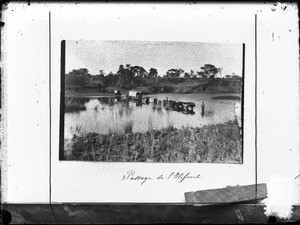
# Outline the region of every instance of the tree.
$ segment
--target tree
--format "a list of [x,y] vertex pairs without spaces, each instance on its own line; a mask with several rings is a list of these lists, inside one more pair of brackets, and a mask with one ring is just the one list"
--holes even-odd
[[80,69],[70,71],[69,73],[65,75],[65,81],[67,86],[80,86],[82,87],[87,85],[89,81],[91,76],[89,73],[88,69],[84,68],[80,68]]
[[180,77],[180,71],[177,69],[169,69],[166,74],[167,77]]
[[90,80],[89,81],[88,86],[99,87],[103,87],[105,84],[105,79],[104,75],[94,75],[96,76],[91,76]]
[[158,74],[157,69],[153,68],[150,68],[148,75],[150,77],[157,77]]
[[105,76],[104,70],[102,68],[100,71],[99,69],[99,73],[101,76]]
[[221,68],[216,68],[214,65],[210,64],[205,64],[203,68],[202,66],[201,69],[203,73],[203,75],[205,75],[210,78],[214,79],[216,74],[220,71]]
[[182,76],[184,74],[184,70],[181,68],[178,69],[179,73],[179,76]]
[[146,77],[148,73],[147,72],[143,67],[139,66],[132,66],[129,68],[128,69],[133,72],[134,76],[139,77]]
[[124,66],[122,65],[120,65],[119,68],[118,72],[119,71],[120,71],[124,70]]
[[197,77],[202,78],[206,78],[209,76],[207,75],[202,71],[197,71]]
[[[89,75],[89,72],[88,69],[85,68],[80,68],[81,69],[75,70],[75,71],[77,71],[79,74],[81,74],[81,75]],[[73,71],[74,71],[74,70]]]
[[184,74],[184,78],[190,78],[191,76],[189,73],[185,72]]
[[190,70],[190,77],[194,77],[195,75],[194,71],[192,70]]
[[106,77],[105,75],[105,86],[113,86],[115,85],[117,81],[117,77],[114,73],[110,72]]
[[218,68],[218,72],[220,73],[220,77],[222,77],[222,74],[223,68]]
[[120,87],[124,87],[129,84],[134,76],[134,74],[132,70],[131,72],[130,64],[128,64],[127,63],[126,68],[125,70],[123,65],[121,65],[120,64],[119,69],[117,73],[117,86]]
[[232,75],[232,78],[235,79],[242,79],[242,77],[238,75]]

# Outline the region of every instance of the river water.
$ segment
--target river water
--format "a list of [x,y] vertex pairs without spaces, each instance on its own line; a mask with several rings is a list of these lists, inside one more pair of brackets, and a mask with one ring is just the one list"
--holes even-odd
[[[152,129],[159,129],[171,126],[178,128],[185,126],[198,127],[209,124],[213,124],[226,122],[230,120],[234,120],[235,112],[235,103],[241,100],[228,100],[212,99],[213,97],[230,95],[231,96],[242,96],[238,93],[233,94],[207,93],[177,94],[169,93],[164,94],[145,95],[151,97],[156,97],[160,100],[167,99],[176,101],[193,102],[197,105],[194,108],[194,114],[184,114],[184,113],[171,110],[167,110],[163,107],[159,110],[154,108],[153,103],[140,105],[138,105],[133,101],[125,101],[114,99],[94,99],[96,98],[87,99],[85,103],[86,110],[77,112],[65,113],[65,138],[70,138],[75,134],[79,134],[88,132],[93,132],[103,134],[111,132],[124,132],[125,127],[130,123],[133,132],[145,132]],[[205,110],[204,115],[201,115],[201,104],[203,101],[205,105]]]

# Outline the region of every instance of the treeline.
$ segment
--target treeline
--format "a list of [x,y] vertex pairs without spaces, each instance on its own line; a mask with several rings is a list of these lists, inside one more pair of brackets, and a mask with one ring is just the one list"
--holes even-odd
[[[88,86],[93,87],[107,87],[130,88],[140,86],[145,86],[156,85],[163,82],[168,82],[174,84],[182,82],[188,78],[193,79],[215,79],[216,75],[222,71],[222,68],[218,68],[210,64],[206,64],[200,68],[202,70],[196,72],[192,70],[185,72],[182,68],[176,69],[170,69],[162,76],[158,76],[158,72],[156,68],[151,68],[147,72],[142,66],[132,66],[128,63],[126,66],[120,65],[118,70],[115,74],[111,72],[106,75],[103,70],[99,70],[99,74],[95,75],[91,75],[87,68],[82,68],[70,71],[69,73],[65,75],[65,79],[66,87],[75,87],[73,86],[82,87]],[[239,76],[233,75],[237,78],[241,78]],[[226,78],[230,78],[228,74]]]

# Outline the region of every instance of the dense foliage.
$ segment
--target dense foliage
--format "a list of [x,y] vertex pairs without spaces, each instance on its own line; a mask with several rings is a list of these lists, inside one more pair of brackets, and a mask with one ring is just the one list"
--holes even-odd
[[209,125],[197,128],[185,127],[178,129],[170,127],[160,130],[150,130],[145,133],[132,133],[132,124],[129,124],[124,127],[124,132],[120,133],[116,133],[112,132],[105,135],[93,133],[82,133],[78,132],[71,140],[65,140],[65,159],[70,160],[99,161],[126,162],[201,162],[207,163],[209,162],[220,163],[242,163],[242,140],[238,125],[233,121],[222,124]]
[[[66,74],[65,77],[66,89],[74,87],[99,87],[103,88],[110,87],[114,87],[128,89],[139,86],[154,86],[162,82],[166,82],[170,84],[175,84],[181,82],[186,79],[208,79],[206,78],[214,79],[218,73],[222,72],[222,68],[218,68],[210,64],[206,64],[197,71],[190,70],[190,72],[185,72],[182,68],[176,69],[170,69],[164,74],[159,75],[157,69],[153,68],[150,68],[148,73],[144,68],[140,66],[132,66],[129,64],[125,65],[120,65],[116,73],[111,72],[107,74],[105,74],[104,70],[99,70],[99,74],[93,75],[89,73],[88,69],[84,68],[73,70]],[[238,79],[242,77],[235,75],[233,76],[227,75],[226,78],[234,78]]]

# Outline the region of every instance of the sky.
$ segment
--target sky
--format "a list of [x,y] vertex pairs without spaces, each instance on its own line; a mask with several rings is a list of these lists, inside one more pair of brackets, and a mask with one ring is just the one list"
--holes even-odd
[[218,43],[184,42],[157,42],[135,41],[93,41],[81,40],[79,41],[66,41],[66,74],[74,69],[87,68],[90,74],[94,75],[99,74],[99,70],[103,70],[107,74],[110,72],[116,73],[120,65],[130,64],[132,66],[141,66],[148,71],[151,67],[157,69],[159,75],[164,75],[166,71],[173,68],[176,69],[182,68],[185,72],[190,72],[190,70],[199,71],[204,64],[212,64],[219,68],[223,68],[222,73],[222,77],[228,74],[234,73],[238,75],[242,75],[242,43],[238,44]]

